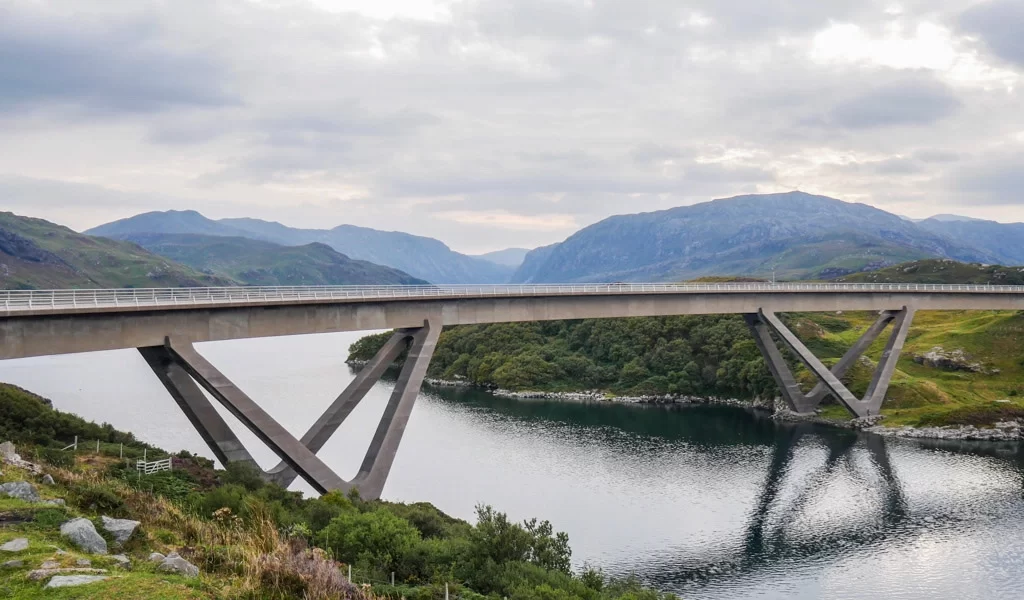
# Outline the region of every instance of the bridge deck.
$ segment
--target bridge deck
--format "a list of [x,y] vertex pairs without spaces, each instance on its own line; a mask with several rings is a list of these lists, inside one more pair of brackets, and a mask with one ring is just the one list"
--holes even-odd
[[257,287],[110,289],[44,290],[20,290],[0,291],[0,316],[18,316],[52,314],[80,314],[94,312],[122,312],[221,307],[258,306],[277,304],[303,304],[403,300],[452,300],[476,298],[509,298],[569,296],[636,296],[643,295],[768,293],[772,294],[847,293],[877,294],[881,293],[1024,294],[1024,286],[1002,286],[959,284],[874,284],[802,283],[636,283],[628,284],[466,285]]

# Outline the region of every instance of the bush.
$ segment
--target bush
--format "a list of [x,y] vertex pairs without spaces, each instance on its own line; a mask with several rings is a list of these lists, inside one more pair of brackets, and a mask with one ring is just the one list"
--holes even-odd
[[54,448],[45,448],[39,451],[39,458],[44,462],[54,467],[70,470],[75,466],[75,457],[73,453]]
[[111,516],[122,516],[125,511],[125,504],[122,498],[109,488],[101,484],[85,483],[80,483],[72,486],[70,493],[72,503],[81,509],[94,513],[101,513]]
[[384,572],[394,571],[396,567],[420,540],[420,533],[409,522],[383,510],[362,513],[351,510],[342,513],[331,521],[330,525],[322,530],[316,537],[318,545],[333,552],[335,558],[347,563],[354,563],[361,560]]

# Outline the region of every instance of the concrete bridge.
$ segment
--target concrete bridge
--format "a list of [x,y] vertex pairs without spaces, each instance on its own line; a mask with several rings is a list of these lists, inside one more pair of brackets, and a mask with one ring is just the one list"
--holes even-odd
[[[300,476],[318,491],[357,489],[364,498],[379,498],[442,328],[454,325],[549,320],[709,314],[742,314],[790,409],[809,413],[831,394],[855,416],[878,414],[916,310],[1024,310],[1024,286],[885,284],[710,283],[706,284],[595,284],[502,286],[359,286],[20,291],[0,292],[0,359],[137,348],[220,461],[256,463],[201,390],[220,403],[280,457],[281,463],[263,475],[286,486]],[[301,439],[290,434],[194,348],[195,343],[250,338],[391,328],[396,332]],[[389,366],[407,349],[409,354],[358,474],[350,481],[343,480],[315,456]],[[826,367],[777,317],[778,312],[826,312],[877,311],[877,320],[833,367]],[[892,330],[865,397],[856,398],[839,379],[891,324]],[[790,349],[819,380],[818,385],[807,395],[800,389],[777,342]]]

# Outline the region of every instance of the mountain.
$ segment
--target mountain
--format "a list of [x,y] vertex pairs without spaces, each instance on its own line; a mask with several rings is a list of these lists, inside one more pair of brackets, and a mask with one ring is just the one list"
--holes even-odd
[[749,275],[770,276],[774,269],[779,279],[827,278],[924,258],[950,258],[971,262],[998,262],[993,254],[927,229],[874,207],[798,192],[779,194],[741,196],[649,213],[615,216],[581,230],[562,243],[531,252],[511,280],[519,282],[675,281],[710,275]]
[[[984,220],[960,215],[946,214],[939,214],[928,218],[931,220],[943,222],[956,222],[963,221],[967,222],[972,221],[982,221]],[[915,222],[921,222],[929,219],[919,219]]]
[[251,238],[287,246],[299,246],[314,243],[322,243],[353,259],[367,261],[401,270],[417,278],[437,283],[506,283],[514,268],[454,252],[439,240],[398,232],[387,232],[349,225],[344,225],[328,230],[291,228],[279,223],[245,218],[212,220],[194,211],[169,211],[144,214],[107,224],[88,231],[87,234],[122,239],[140,234],[155,233],[200,234]]
[[940,215],[917,223],[920,227],[937,234],[944,235],[963,244],[969,244],[994,256],[992,262],[1010,265],[1024,265],[1024,223],[1001,223],[993,221],[966,218],[946,219]]
[[233,279],[248,285],[277,285],[298,286],[321,285],[419,285],[428,283],[398,270],[364,261],[354,260],[321,243],[314,243],[302,246],[283,246],[269,242],[245,238],[207,235],[153,233],[134,235],[127,238],[152,252],[201,271]]
[[202,273],[149,252],[132,243],[87,236],[44,220],[19,216],[6,212],[0,212],[0,287],[7,289],[32,289],[215,286],[234,285],[233,281],[227,278]]
[[995,285],[1024,285],[1024,267],[1009,267],[971,263],[963,263],[946,259],[930,259],[906,263],[870,272],[858,273],[836,278],[835,282],[878,283],[968,284]]
[[509,248],[475,256],[477,258],[501,265],[513,268],[518,268],[523,262],[526,256],[531,250],[523,248]]

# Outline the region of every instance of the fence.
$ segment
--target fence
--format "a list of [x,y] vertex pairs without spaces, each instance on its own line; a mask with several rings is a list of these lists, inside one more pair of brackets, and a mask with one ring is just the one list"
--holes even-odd
[[172,459],[170,458],[161,460],[148,462],[144,460],[137,460],[136,467],[138,473],[148,475],[163,471],[168,471],[172,470]]

